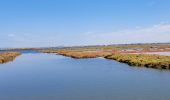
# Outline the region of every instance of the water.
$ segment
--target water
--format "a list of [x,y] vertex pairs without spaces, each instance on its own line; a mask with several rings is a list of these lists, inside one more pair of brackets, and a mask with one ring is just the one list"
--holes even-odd
[[151,52],[146,54],[155,54],[167,56],[170,56],[170,52]]
[[26,54],[27,53],[40,53],[38,51],[34,50],[0,50],[0,54],[2,52],[18,52]]
[[154,54],[166,56],[170,56],[170,52],[146,52],[144,53],[129,53],[132,54]]
[[170,71],[144,68],[132,67],[115,61],[97,58],[95,59],[81,59],[79,60],[52,54],[33,53],[24,53],[15,60],[15,61],[0,65],[0,100],[170,100]]

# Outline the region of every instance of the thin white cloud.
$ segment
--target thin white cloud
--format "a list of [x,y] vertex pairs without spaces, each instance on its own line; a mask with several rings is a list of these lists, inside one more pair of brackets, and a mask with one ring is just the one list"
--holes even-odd
[[16,35],[14,34],[8,34],[8,37],[14,37]]
[[9,34],[8,33],[9,41],[5,42],[10,48],[10,46],[21,47],[38,47],[57,46],[65,46],[84,45],[95,45],[114,44],[135,43],[144,43],[163,42],[170,42],[170,24],[158,24],[150,27],[140,28],[142,27],[137,27],[133,29],[127,30],[115,31],[117,32],[103,33],[87,32],[80,34],[55,34],[47,35],[49,34],[40,35],[36,34],[34,35],[24,34],[20,35],[13,34]]
[[139,28],[130,30],[126,30],[120,31],[109,33],[103,33],[97,34],[99,33],[86,34],[80,35],[77,40],[77,43],[80,40],[84,41],[85,44],[109,44],[126,43],[139,43],[162,42],[170,42],[170,25],[168,24],[160,24],[156,25],[151,26],[153,27],[143,28]]

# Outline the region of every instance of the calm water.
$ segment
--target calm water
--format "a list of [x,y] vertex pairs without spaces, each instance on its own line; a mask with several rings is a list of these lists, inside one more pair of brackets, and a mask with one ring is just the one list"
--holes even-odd
[[13,62],[7,63],[0,66],[0,100],[170,100],[170,71],[150,69],[145,68],[129,67],[128,65],[119,63],[114,61],[99,58],[93,59],[84,59],[78,60],[56,55],[49,54],[35,53],[34,54],[30,53],[25,53],[20,56]]
[[152,53],[146,53],[149,54],[157,54],[166,56],[170,56],[170,52],[154,52]]
[[26,54],[27,53],[40,53],[38,51],[34,50],[0,50],[0,54],[2,52],[18,52]]

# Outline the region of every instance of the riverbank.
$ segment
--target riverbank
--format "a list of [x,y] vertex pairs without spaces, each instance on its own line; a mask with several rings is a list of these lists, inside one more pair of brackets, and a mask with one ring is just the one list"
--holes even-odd
[[1,53],[0,54],[0,64],[2,64],[13,60],[18,56],[21,54],[17,52],[3,52]]
[[151,54],[136,54],[120,53],[111,52],[101,51],[85,51],[81,50],[83,51],[77,50],[41,50],[41,52],[46,53],[54,53],[65,56],[74,58],[78,59],[93,58],[102,57],[108,59],[115,60],[119,62],[125,63],[131,66],[135,66],[144,67],[160,69],[170,69],[170,56],[166,56]]
[[110,54],[109,52],[97,51],[87,51],[73,50],[42,50],[39,52],[48,53],[54,53],[65,56],[78,59],[92,58],[103,57]]
[[115,60],[120,62],[125,63],[131,66],[138,66],[142,67],[142,66],[150,68],[163,69],[170,69],[170,56],[153,55],[150,54],[113,54],[115,55],[111,55],[105,56],[106,59],[110,59]]

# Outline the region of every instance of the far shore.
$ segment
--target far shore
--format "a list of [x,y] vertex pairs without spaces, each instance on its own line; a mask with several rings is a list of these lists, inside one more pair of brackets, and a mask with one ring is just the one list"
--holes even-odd
[[[4,52],[1,52],[0,55],[0,63],[4,63],[15,59],[19,54],[20,56],[19,50],[21,50],[20,52],[23,50],[31,50],[40,52],[45,53],[49,53],[61,55],[77,59],[96,58],[100,57],[108,59],[115,60],[120,62],[125,63],[131,66],[146,67],[160,69],[170,69],[170,56],[161,54],[159,53],[166,53],[166,52],[170,54],[170,44],[128,44],[124,45],[116,45],[98,46],[71,47],[55,48],[30,48],[12,49],[4,50]],[[14,51],[16,52],[9,52],[10,50]]]
[[[147,67],[151,68],[162,69],[170,69],[170,56],[163,55],[159,55],[159,53],[160,52],[170,52],[170,45],[123,45],[120,46],[110,46],[96,47],[98,46],[92,47],[82,47],[76,48],[76,47],[60,49],[46,49],[40,50],[40,52],[47,53],[52,53],[61,55],[74,58],[77,59],[94,58],[103,57],[103,58],[115,60],[120,62],[125,63],[131,66]],[[152,54],[153,53],[158,53],[158,54]],[[151,54],[149,54],[150,52]]]

